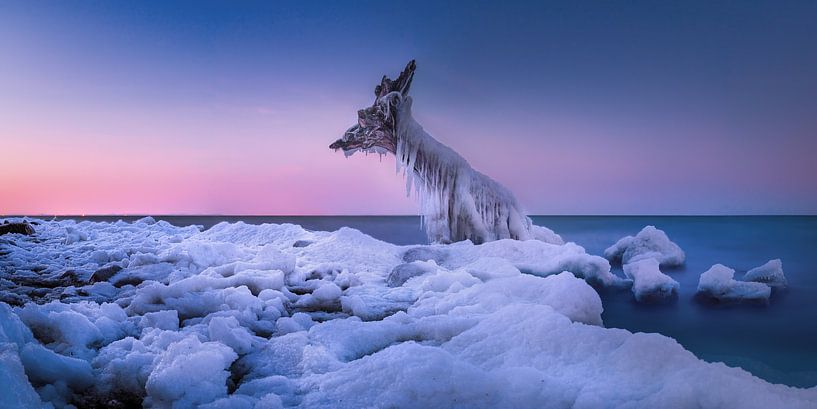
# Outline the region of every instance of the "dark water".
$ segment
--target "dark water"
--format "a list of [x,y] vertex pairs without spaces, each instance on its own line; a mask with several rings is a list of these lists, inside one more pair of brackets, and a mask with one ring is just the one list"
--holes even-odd
[[[562,235],[565,240],[574,241],[585,247],[590,254],[602,254],[603,250],[622,236],[637,233],[644,225],[651,224],[661,229],[687,253],[686,264],[680,268],[663,271],[681,284],[678,300],[674,303],[660,306],[637,304],[629,293],[602,293],[605,326],[623,328],[636,332],[658,332],[672,337],[699,357],[708,361],[720,361],[732,366],[739,366],[768,381],[803,387],[817,386],[817,252],[817,217],[535,217],[535,223],[546,225]],[[700,274],[717,262],[736,269],[735,277],[740,278],[744,272],[774,258],[780,258],[789,283],[788,289],[773,293],[769,306],[747,306],[715,307],[701,304],[693,299]],[[613,272],[623,275],[619,266]]]
[[[621,237],[637,233],[643,226],[651,224],[665,231],[688,254],[685,267],[664,271],[681,284],[678,300],[666,305],[644,305],[636,303],[629,291],[602,291],[604,325],[639,332],[657,332],[674,338],[700,358],[742,367],[771,382],[806,387],[817,385],[817,275],[815,259],[817,255],[817,217],[622,217],[548,216],[533,218],[536,224],[549,226],[567,241],[573,241],[585,247],[590,254],[598,254]],[[737,279],[744,272],[773,258],[781,258],[790,288],[774,293],[768,307],[748,306],[715,307],[700,304],[693,299],[699,275],[717,262],[735,269]],[[418,217],[410,216],[257,217],[191,216],[156,217],[177,225],[198,224],[209,227],[221,221],[244,221],[248,223],[296,223],[312,230],[334,230],[343,226],[353,227],[380,239],[397,244],[415,244],[427,242]],[[86,217],[92,220],[115,220],[120,217]],[[613,272],[623,275],[618,266]]]

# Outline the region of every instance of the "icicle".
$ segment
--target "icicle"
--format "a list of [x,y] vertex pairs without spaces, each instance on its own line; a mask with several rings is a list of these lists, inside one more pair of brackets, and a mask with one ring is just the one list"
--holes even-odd
[[[395,151],[397,172],[401,172],[406,180],[406,194],[411,196],[412,186],[420,204],[420,221],[431,241],[456,241],[468,239],[477,242],[513,237],[530,237],[531,222],[522,212],[509,191],[488,177],[472,169],[468,163],[454,151],[430,137],[411,116],[409,103],[399,107]],[[512,223],[511,220],[523,220],[522,226],[518,223]]]

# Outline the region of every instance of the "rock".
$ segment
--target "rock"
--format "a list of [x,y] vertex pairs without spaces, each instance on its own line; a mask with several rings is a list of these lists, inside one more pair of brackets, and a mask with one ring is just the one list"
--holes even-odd
[[67,270],[58,277],[58,281],[60,282],[60,286],[66,287],[71,286],[75,286],[84,284],[83,280],[81,280],[79,274],[75,271],[71,270]]
[[298,240],[294,242],[293,247],[299,248],[302,247],[306,247],[314,243],[310,240]]
[[108,281],[112,277],[118,272],[122,270],[122,267],[116,264],[104,267],[97,270],[91,275],[90,279],[90,283],[92,283],[104,281]]
[[136,275],[127,275],[117,279],[110,284],[117,288],[121,288],[128,285],[137,286],[142,283],[144,279]]
[[0,225],[0,235],[9,234],[14,234],[33,235],[35,232],[34,228],[27,222],[19,222],[9,223],[7,220],[5,223]]
[[425,261],[434,260],[439,266],[448,258],[448,254],[445,250],[428,246],[420,246],[408,249],[403,255],[403,261],[406,263],[410,263],[416,261]]

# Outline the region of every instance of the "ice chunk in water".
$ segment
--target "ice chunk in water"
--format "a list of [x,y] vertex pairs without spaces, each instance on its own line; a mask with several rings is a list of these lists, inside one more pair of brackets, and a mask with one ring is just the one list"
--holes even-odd
[[651,258],[647,258],[628,263],[623,266],[624,274],[633,281],[632,291],[637,301],[642,302],[659,301],[671,297],[676,296],[679,288],[679,283],[661,272],[659,268],[659,262],[655,259]]
[[646,258],[653,258],[659,261],[660,265],[664,267],[675,266],[679,266],[683,264],[685,260],[685,254],[681,248],[669,239],[665,232],[650,225],[643,228],[635,237],[631,236],[626,236],[604,251],[604,257],[611,261],[620,261],[624,264],[634,261]]
[[708,270],[701,274],[697,291],[699,296],[722,302],[739,302],[746,301],[750,302],[767,303],[770,296],[771,290],[769,286],[762,283],[735,281],[733,277],[735,270],[720,264],[715,264]]
[[769,260],[769,261],[761,266],[749,270],[743,277],[743,281],[749,281],[763,283],[773,287],[777,287],[781,288],[786,287],[787,281],[782,268],[782,261],[778,259]]

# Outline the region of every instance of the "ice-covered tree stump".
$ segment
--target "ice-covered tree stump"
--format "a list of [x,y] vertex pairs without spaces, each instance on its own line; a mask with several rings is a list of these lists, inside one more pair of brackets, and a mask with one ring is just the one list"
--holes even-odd
[[561,243],[561,238],[548,229],[534,225],[521,209],[513,195],[506,188],[487,176],[473,169],[466,160],[450,148],[431,137],[412,117],[412,99],[408,94],[416,66],[412,59],[396,80],[392,80],[385,76],[375,90],[376,99],[373,105],[358,111],[358,123],[347,130],[342,137],[330,145],[331,149],[341,150],[348,156],[358,151],[382,154],[390,153],[396,156],[398,171],[402,171],[406,180],[407,193],[411,193],[413,187],[418,194],[424,226],[430,241],[444,243],[469,239],[476,243],[508,238],[523,240],[534,238],[550,242]]

